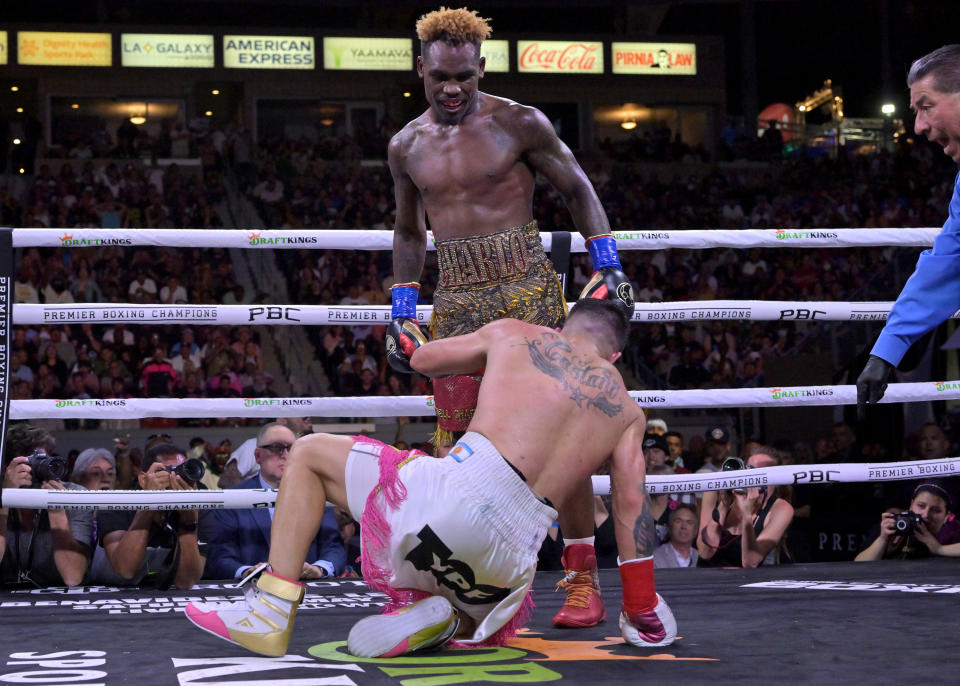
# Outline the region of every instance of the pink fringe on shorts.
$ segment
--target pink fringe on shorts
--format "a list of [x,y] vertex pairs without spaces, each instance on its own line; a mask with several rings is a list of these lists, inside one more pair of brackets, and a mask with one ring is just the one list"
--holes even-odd
[[[400,465],[409,458],[427,457],[425,453],[417,450],[401,451],[374,439],[364,436],[352,436],[355,442],[383,446],[379,458],[379,484],[368,494],[361,520],[361,563],[363,579],[369,586],[389,596],[391,601],[382,609],[381,613],[389,613],[430,596],[429,592],[413,589],[396,589],[390,585],[391,572],[374,561],[390,542],[391,529],[383,510],[378,506],[377,497],[382,494],[387,508],[396,509],[407,497],[406,489],[399,476]],[[450,647],[472,648],[504,645],[509,640],[513,638],[529,619],[535,606],[530,589],[525,597],[519,609],[507,623],[487,639],[479,644],[449,643]]]

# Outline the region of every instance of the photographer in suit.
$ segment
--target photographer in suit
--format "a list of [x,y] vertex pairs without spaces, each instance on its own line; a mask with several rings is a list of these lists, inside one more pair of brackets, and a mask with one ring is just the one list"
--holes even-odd
[[911,559],[942,555],[948,556],[952,553],[941,548],[960,542],[960,522],[947,519],[952,506],[949,494],[938,483],[926,482],[916,487],[910,502],[909,511],[902,513],[883,512],[879,523],[866,538],[873,541],[854,558],[859,562],[886,559]]
[[[93,512],[89,510],[67,510],[59,509],[39,510],[1,507],[0,512],[0,583],[30,582],[40,587],[65,585],[74,586],[81,583],[88,567],[91,554],[89,544],[93,528]],[[11,424],[7,432],[6,453],[3,457],[2,488],[34,487],[55,490],[86,490],[81,486],[65,481],[67,470],[66,460],[55,456],[30,457],[37,448],[52,454],[56,441],[49,432],[28,422]]]
[[[215,579],[241,578],[252,567],[266,560],[269,555],[270,537],[274,508],[256,508],[243,510],[218,510],[214,512],[215,532],[210,543],[209,561],[206,576]],[[285,424],[271,423],[263,426],[258,433],[255,452],[259,473],[233,487],[240,489],[279,488],[291,447],[296,439],[294,432]],[[317,579],[329,576],[339,576],[345,568],[347,556],[333,508],[327,506],[318,532],[312,541],[299,579]]]

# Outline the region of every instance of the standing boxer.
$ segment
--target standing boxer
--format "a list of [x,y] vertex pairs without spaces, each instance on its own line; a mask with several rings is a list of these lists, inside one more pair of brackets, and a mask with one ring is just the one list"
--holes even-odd
[[[432,332],[437,339],[469,333],[496,319],[509,317],[552,328],[562,324],[566,309],[559,281],[543,250],[532,211],[535,175],[540,172],[560,193],[588,247],[596,271],[581,296],[612,298],[630,315],[633,311],[632,288],[621,267],[607,217],[591,184],[571,152],[541,111],[478,90],[485,66],[480,44],[492,33],[487,21],[467,9],[442,9],[423,16],[415,26],[422,46],[416,69],[423,82],[429,108],[392,137],[387,153],[395,186],[396,216],[393,251],[392,322],[387,331],[386,346],[392,368],[410,372],[409,361],[397,344],[399,336],[417,327],[415,310],[425,255],[427,217],[436,243],[440,277],[433,299]],[[586,479],[560,521],[568,544],[562,557],[567,574],[567,602],[553,621],[560,626],[593,626],[606,617],[597,581],[593,541],[592,488]],[[438,422],[437,445],[466,430],[476,407],[480,371],[433,380]]]
[[610,458],[613,511],[624,601],[619,621],[623,639],[639,648],[671,645],[676,635],[676,620],[655,589],[653,563],[655,528],[645,484],[644,415],[629,396],[613,364],[626,342],[628,323],[622,311],[610,302],[588,299],[576,304],[561,331],[509,319],[496,321],[471,334],[426,343],[408,336],[398,341],[416,371],[434,377],[485,367],[476,411],[468,431],[444,458],[434,459],[420,453],[402,453],[371,439],[319,434],[299,439],[290,454],[275,510],[268,570],[246,588],[242,602],[189,604],[185,612],[196,625],[221,638],[263,654],[284,655],[304,586],[296,581],[328,499],[361,520],[364,578],[371,586],[390,595],[395,602],[385,613],[360,620],[348,634],[348,651],[359,657],[393,657],[422,648],[439,647],[455,635],[467,643],[501,645],[524,623],[540,545],[557,514],[553,502],[563,507],[600,464]]

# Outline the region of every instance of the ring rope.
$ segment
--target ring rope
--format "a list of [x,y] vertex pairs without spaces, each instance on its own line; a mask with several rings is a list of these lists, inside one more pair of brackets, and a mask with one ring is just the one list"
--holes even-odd
[[[645,478],[650,495],[700,492],[766,486],[835,483],[883,482],[930,477],[954,476],[960,474],[960,456],[933,460],[904,461],[889,463],[856,463],[793,465],[701,474],[652,475]],[[120,510],[236,509],[273,507],[278,492],[273,489],[245,489],[178,491],[91,491],[33,489],[5,489],[0,494],[0,502],[4,507]],[[594,475],[592,479],[595,495],[610,494],[610,476]]]
[[[144,398],[94,399],[42,399],[14,400],[10,402],[10,418],[15,420],[37,418],[78,418],[100,419],[157,417],[180,418],[258,417],[269,418],[284,416],[353,417],[435,416],[434,396],[355,396],[350,397],[254,398]],[[764,407],[827,406],[857,404],[856,385],[722,389],[664,390],[630,391],[629,395],[641,406],[647,408]],[[890,383],[880,403],[960,400],[960,382],[934,382]]]
[[[287,305],[269,304],[247,305],[212,305],[186,304],[172,305],[120,303],[24,304],[13,304],[13,323],[17,325],[38,325],[88,323],[182,324],[199,325],[337,325],[360,326],[391,322],[391,307],[387,305]],[[730,300],[706,300],[702,301],[677,301],[654,303],[635,303],[632,322],[731,320],[744,321],[885,321],[894,302],[768,301]],[[433,307],[426,305],[417,307],[418,322],[429,322]],[[960,310],[950,317],[960,318]]]
[[[306,249],[392,250],[394,233],[388,230],[247,230],[225,229],[113,229],[13,228],[13,247],[79,247],[146,246],[203,248]],[[634,230],[613,232],[619,250],[638,250],[732,248],[807,248],[896,246],[903,247],[930,247],[942,227],[913,228],[765,229],[712,229],[661,231]],[[570,250],[574,252],[586,252],[583,236],[572,232]],[[552,232],[542,232],[541,237],[545,250],[550,251],[552,244]],[[428,232],[426,250],[435,250],[432,232]]]

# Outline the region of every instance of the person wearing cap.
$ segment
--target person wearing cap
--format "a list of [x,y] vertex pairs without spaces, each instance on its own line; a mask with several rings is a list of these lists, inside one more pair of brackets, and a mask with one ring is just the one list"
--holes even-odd
[[651,466],[655,466],[664,465],[669,452],[669,448],[665,438],[660,434],[650,431],[646,431],[643,438],[642,445],[643,452],[648,471]]
[[730,456],[730,433],[725,427],[717,425],[709,428],[705,431],[706,453],[706,459],[702,467],[696,473],[707,473],[720,471],[722,463]]
[[[91,565],[91,578],[94,583],[118,585],[148,585],[165,588],[189,589],[199,581],[204,569],[206,558],[206,543],[210,538],[213,522],[208,510],[203,511],[203,517],[195,508],[168,512],[143,510],[111,510],[98,512],[99,543],[104,548],[106,564]],[[167,469],[182,464],[186,460],[184,451],[172,443],[160,442],[148,447],[137,478],[141,490],[196,490],[198,485]]]
[[647,420],[646,432],[653,433],[662,436],[666,434],[668,430],[668,426],[665,420],[657,418]]
[[906,530],[897,531],[897,514],[888,511],[883,513],[880,521],[866,537],[872,542],[855,557],[855,561],[861,562],[885,559],[911,559],[935,556],[960,556],[960,522],[950,518],[952,506],[950,495],[937,483],[927,482],[915,487],[908,512],[919,516],[920,522],[908,526]]

